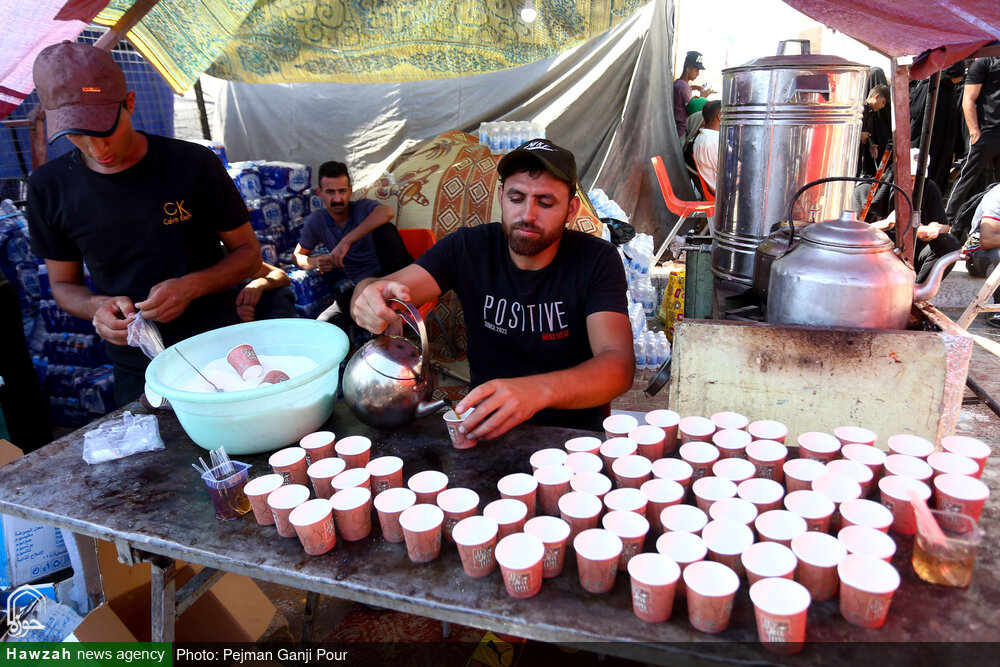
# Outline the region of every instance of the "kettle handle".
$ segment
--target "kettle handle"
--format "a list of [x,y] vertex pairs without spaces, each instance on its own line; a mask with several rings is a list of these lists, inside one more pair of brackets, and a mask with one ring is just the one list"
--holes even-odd
[[424,363],[429,362],[430,358],[429,340],[427,334],[425,324],[419,310],[410,303],[397,299],[392,298],[386,301],[388,306],[400,313],[401,319],[409,325],[420,337],[421,349],[421,362],[416,370],[418,383],[424,379]]
[[783,40],[779,41],[778,47],[776,55],[780,56],[784,55],[786,44],[793,43],[798,43],[800,47],[802,56],[811,54],[811,42],[807,39],[794,39],[792,40]]

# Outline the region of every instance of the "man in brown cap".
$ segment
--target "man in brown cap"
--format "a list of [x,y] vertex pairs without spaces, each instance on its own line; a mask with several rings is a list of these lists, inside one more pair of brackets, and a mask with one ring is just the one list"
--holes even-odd
[[[37,168],[28,181],[28,216],[33,253],[45,259],[53,295],[61,309],[92,322],[115,366],[115,394],[120,404],[136,399],[142,390],[147,359],[138,348],[127,346],[127,327],[139,310],[145,319],[157,323],[166,345],[214,328],[239,322],[231,288],[259,270],[262,256],[244,203],[219,159],[207,147],[140,132],[131,125],[136,100],[110,53],[87,44],[64,42],[41,50],[32,71],[46,119],[48,142],[65,135],[77,148]],[[92,287],[85,282],[84,263],[89,271]]]
[[498,193],[502,222],[462,228],[440,240],[411,265],[383,279],[369,279],[357,284],[351,312],[357,323],[378,334],[399,317],[385,301],[395,297],[418,306],[452,289],[462,304],[468,335],[468,356],[473,390],[455,407],[459,413],[476,408],[461,428],[473,439],[491,439],[530,419],[534,423],[600,430],[603,416],[600,408],[632,386],[635,362],[626,299],[626,282],[621,258],[613,245],[594,236],[565,228],[579,210],[576,164],[573,153],[546,140],[534,138],[500,159]]

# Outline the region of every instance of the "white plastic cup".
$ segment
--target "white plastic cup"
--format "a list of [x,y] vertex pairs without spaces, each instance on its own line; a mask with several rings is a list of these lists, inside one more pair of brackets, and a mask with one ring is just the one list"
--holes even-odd
[[601,594],[609,592],[614,585],[618,562],[623,546],[621,539],[613,533],[605,529],[593,528],[579,533],[573,540],[573,546],[576,553],[579,579],[581,586],[590,593]]
[[571,530],[569,524],[560,518],[549,516],[541,516],[530,519],[525,523],[524,532],[538,537],[542,542],[545,548],[543,560],[543,578],[552,578],[557,576],[561,573],[563,568]]
[[444,538],[453,543],[453,529],[460,521],[477,513],[480,498],[476,492],[467,488],[458,487],[446,489],[437,495],[436,504],[443,510],[444,516],[442,529]]
[[861,498],[867,497],[874,486],[874,476],[871,469],[867,466],[859,462],[842,459],[838,459],[826,463],[826,472],[846,475],[857,482],[861,488]]
[[370,460],[365,468],[371,476],[371,484],[372,492],[376,495],[390,488],[401,488],[403,484],[402,470],[403,462],[401,458],[394,456],[382,456]]
[[270,493],[267,497],[267,504],[273,512],[276,527],[279,535],[288,538],[298,537],[293,527],[289,522],[289,515],[292,510],[308,500],[310,493],[308,487],[297,484],[285,484]]
[[365,467],[369,461],[372,442],[367,436],[356,435],[341,438],[335,442],[334,449],[338,456],[345,461],[348,469]]
[[666,507],[682,503],[686,490],[678,483],[672,480],[664,479],[652,479],[641,485],[640,490],[647,499],[646,510],[646,516],[650,523],[652,530],[658,533],[663,533],[663,527],[660,518],[662,512]]
[[542,467],[554,465],[562,465],[568,455],[567,450],[556,448],[546,448],[534,452],[529,458],[529,462],[533,472]]
[[627,437],[637,443],[637,454],[646,458],[651,462],[659,459],[663,456],[664,450],[664,443],[666,439],[666,434],[665,430],[657,426],[646,424],[641,424],[629,432]]
[[884,465],[884,470],[886,475],[897,475],[909,477],[928,483],[929,483],[933,476],[933,469],[923,459],[907,455],[891,454],[886,457]]
[[681,459],[689,464],[692,468],[692,482],[703,477],[710,475],[711,467],[719,458],[719,449],[710,443],[701,441],[689,441],[681,445],[679,452]]
[[586,452],[577,452],[569,454],[563,464],[572,470],[575,474],[587,472],[600,472],[603,468],[603,462],[599,455]]
[[582,436],[567,440],[564,444],[564,446],[568,454],[579,453],[588,453],[597,455],[602,443],[602,439],[592,436]]
[[560,517],[570,525],[571,531],[570,541],[577,535],[585,530],[597,527],[603,506],[601,499],[591,494],[571,491],[560,498],[558,502]]
[[793,539],[803,533],[807,532],[807,524],[803,518],[786,510],[772,510],[760,514],[755,521],[754,526],[761,541],[770,541],[780,543],[789,548]]
[[570,481],[570,487],[573,491],[587,493],[594,495],[601,498],[612,489],[613,485],[611,479],[601,473],[593,472],[582,472],[574,475]]
[[267,504],[267,498],[269,494],[284,484],[284,478],[279,474],[273,473],[254,478],[245,484],[244,491],[250,502],[256,522],[260,525],[274,525],[275,521],[273,512]]
[[927,463],[932,467],[934,477],[940,474],[956,474],[979,478],[979,466],[977,462],[966,456],[950,452],[942,451],[933,453],[927,458]]
[[746,455],[748,460],[756,466],[755,477],[771,479],[780,483],[784,480],[783,467],[788,455],[788,448],[781,443],[769,440],[757,440],[750,443],[746,449]]
[[746,459],[738,458],[731,458],[717,460],[711,469],[714,476],[732,481],[735,485],[755,476],[756,472],[756,467],[753,463]]
[[649,523],[644,515],[633,512],[616,510],[608,513],[603,516],[601,521],[602,527],[618,536],[621,540],[623,545],[618,564],[619,571],[625,570],[631,558],[642,551],[644,542],[649,530]]
[[689,621],[699,631],[710,634],[722,632],[728,627],[732,609],[732,602],[739,585],[739,577],[731,569],[720,563],[709,561],[701,561],[691,564],[685,569],[682,575],[687,592]]
[[749,423],[747,430],[755,440],[770,440],[784,443],[788,433],[788,428],[783,423],[772,420],[760,420]]
[[886,453],[877,448],[859,443],[852,443],[844,445],[841,449],[841,454],[844,459],[858,462],[867,466],[873,472],[873,480],[877,480],[881,477],[886,456]]
[[733,481],[719,477],[704,477],[695,481],[692,486],[698,508],[707,513],[713,503],[724,498],[731,498],[736,496],[737,486]]
[[754,535],[752,530],[744,524],[728,520],[717,520],[708,522],[700,534],[708,550],[708,559],[724,564],[740,576],[744,575],[744,569],[741,556],[754,542]]
[[977,462],[979,466],[979,474],[975,476],[980,478],[986,462],[991,453],[991,449],[989,445],[978,439],[966,436],[955,435],[945,437],[941,441],[941,445],[944,451],[946,451],[966,456]]
[[334,493],[347,488],[360,487],[370,488],[371,484],[371,474],[364,468],[347,469],[333,477],[330,482],[331,489]]
[[533,535],[525,533],[516,533],[501,538],[495,548],[495,559],[500,567],[506,589],[512,597],[520,599],[533,597],[541,590],[543,575],[544,545],[540,539]]
[[627,567],[630,576],[633,610],[637,617],[646,622],[662,622],[668,620],[672,612],[677,582],[681,575],[681,570],[678,564],[664,555],[657,553],[643,553],[637,555],[630,560]]
[[950,474],[942,474],[933,479],[933,488],[936,507],[940,510],[965,514],[972,518],[975,523],[979,521],[985,502],[989,495],[989,487],[979,479],[972,477]]
[[791,544],[792,552],[798,560],[794,578],[809,590],[814,600],[823,601],[835,598],[839,585],[839,578],[837,574],[837,566],[847,556],[847,551],[843,544],[835,537],[826,533],[810,531],[794,538]]
[[761,579],[775,577],[780,578],[793,579],[798,562],[796,557],[790,548],[776,542],[759,542],[746,547],[741,556],[741,563],[746,575],[749,584],[752,585]]
[[785,484],[788,492],[800,490],[811,490],[811,485],[814,480],[826,472],[825,466],[822,462],[810,459],[797,458],[788,460],[782,465]]
[[745,430],[749,424],[749,419],[745,416],[735,412],[727,411],[723,411],[714,414],[709,418],[718,430]]
[[648,458],[640,455],[629,455],[614,460],[611,467],[612,473],[619,488],[632,488],[637,489],[651,477],[652,463]]
[[932,494],[930,487],[923,482],[908,477],[893,475],[881,478],[878,483],[880,494],[881,503],[892,512],[894,518],[890,530],[895,533],[912,535],[916,533],[916,522],[914,510],[909,494],[910,489],[914,489],[925,502],[929,500]]
[[809,490],[799,490],[786,495],[784,499],[784,505],[787,510],[801,517],[805,520],[808,531],[828,533],[831,527],[831,520],[836,508],[834,502],[822,494]]
[[893,539],[885,533],[869,527],[861,526],[850,526],[840,530],[837,535],[837,539],[842,543],[849,554],[858,554],[873,557],[886,562],[890,562],[896,550],[896,545]]
[[521,532],[527,519],[527,507],[522,501],[514,499],[500,499],[487,504],[483,509],[483,515],[491,518],[498,523],[498,535],[501,540],[508,535]]
[[754,504],[760,513],[781,508],[785,490],[781,484],[773,480],[757,478],[753,478],[737,484],[737,496]]
[[342,538],[346,541],[356,541],[366,538],[371,532],[371,521],[372,495],[369,489],[362,487],[354,487],[339,491],[332,496],[329,501],[334,513],[336,526]]
[[686,532],[700,535],[709,518],[705,512],[694,506],[681,504],[667,507],[661,512],[660,522],[666,532]]
[[754,606],[758,636],[764,647],[775,653],[789,655],[799,653],[804,646],[807,621],[807,611],[811,602],[811,595],[805,587],[798,583],[788,579],[772,578],[759,581],[751,585],[749,594]]
[[867,628],[878,628],[884,624],[894,593],[900,584],[900,575],[893,566],[876,558],[849,553],[838,566],[838,574],[841,582],[840,601],[840,609],[843,616],[852,624]]
[[681,419],[678,425],[678,432],[681,443],[685,443],[693,441],[711,442],[712,436],[717,429],[710,419],[699,416],[689,416]]
[[346,463],[338,457],[326,457],[318,460],[307,468],[307,474],[315,494],[317,498],[328,498],[333,495],[332,483],[332,479],[341,473],[346,469]]
[[599,453],[604,464],[604,469],[610,472],[614,461],[619,458],[636,454],[638,447],[637,442],[625,436],[607,439],[600,447]]
[[416,495],[409,489],[399,487],[386,490],[375,496],[373,503],[377,513],[383,537],[389,543],[400,543],[404,541],[404,535],[399,520],[401,513],[416,503]]
[[625,437],[629,431],[638,426],[638,421],[635,417],[626,414],[618,413],[610,416],[604,419],[603,423],[606,439]]
[[721,459],[736,458],[747,459],[746,449],[753,440],[752,436],[745,430],[732,429],[723,429],[715,432],[712,437],[712,442],[719,450]]
[[887,446],[891,454],[910,456],[926,460],[928,456],[935,451],[935,444],[924,438],[913,434],[897,434],[887,438]]
[[476,578],[487,576],[496,569],[495,550],[498,539],[498,527],[495,521],[487,517],[481,516],[473,516],[464,519],[457,523],[452,531],[452,535],[457,546],[464,571],[468,576]]
[[608,511],[629,511],[645,515],[648,503],[648,499],[645,493],[640,489],[627,487],[615,489],[607,493],[603,498],[604,504]]
[[647,412],[644,417],[645,423],[651,425],[656,426],[664,430],[665,434],[663,449],[663,455],[672,454],[676,450],[678,443],[678,429],[680,418],[679,414],[671,410],[663,409]]
[[407,480],[407,487],[411,489],[417,496],[417,504],[434,504],[438,494],[446,488],[449,480],[446,474],[442,472],[434,470],[427,470],[416,473]]
[[509,498],[519,500],[524,503],[527,509],[527,519],[534,518],[536,511],[538,482],[533,476],[525,473],[512,473],[501,478],[496,485],[502,498]]
[[877,438],[877,434],[869,429],[855,426],[841,426],[834,429],[834,436],[843,444],[858,443],[873,446]]
[[841,528],[853,525],[866,526],[887,533],[894,520],[893,512],[881,504],[870,500],[856,499],[840,504]]
[[400,525],[403,531],[408,555],[411,561],[415,563],[424,563],[435,559],[440,555],[441,547],[441,529],[444,517],[441,509],[435,505],[419,503],[404,510],[399,517]]
[[[703,560],[707,555],[707,548],[700,536],[693,533],[679,532],[669,532],[662,535],[658,538],[655,545],[657,552],[669,558],[678,564],[682,572],[689,564]],[[682,597],[686,594],[682,578],[677,583],[674,595]]]
[[570,491],[570,481],[574,473],[570,468],[564,465],[544,466],[536,470],[533,475],[538,483],[537,496],[538,503],[544,513],[553,516],[557,516],[559,512],[558,507],[558,501],[561,496]]
[[840,457],[841,442],[831,434],[815,431],[811,431],[800,434],[797,439],[799,447],[799,458],[816,460],[824,464]]
[[673,481],[678,483],[686,490],[690,488],[693,472],[693,467],[688,463],[680,459],[670,458],[665,458],[653,462],[652,473],[655,478]]
[[750,502],[738,497],[731,497],[718,500],[709,507],[709,517],[713,520],[726,520],[735,521],[751,527],[758,514],[757,507]]

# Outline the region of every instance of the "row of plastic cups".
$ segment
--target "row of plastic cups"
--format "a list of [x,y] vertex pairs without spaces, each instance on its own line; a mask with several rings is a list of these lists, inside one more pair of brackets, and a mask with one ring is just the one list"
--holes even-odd
[[344,461],[345,469],[364,468],[370,460],[371,440],[364,436],[350,436],[337,440],[332,432],[323,431],[309,434],[301,439],[300,445],[281,449],[270,456],[268,462],[274,473],[281,474],[289,484],[308,484],[308,468],[318,462],[335,456]]

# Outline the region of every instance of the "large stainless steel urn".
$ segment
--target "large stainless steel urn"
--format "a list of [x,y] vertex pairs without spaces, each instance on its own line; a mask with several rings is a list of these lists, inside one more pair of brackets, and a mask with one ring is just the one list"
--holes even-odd
[[[769,234],[771,226],[785,218],[789,200],[798,188],[807,182],[827,176],[854,176],[860,140],[862,106],[868,67],[833,56],[811,54],[808,40],[790,40],[801,44],[802,55],[783,55],[787,41],[779,44],[777,56],[760,58],[739,67],[724,69],[716,207],[713,228],[712,271],[716,276],[749,285],[753,283],[755,247]],[[811,189],[796,202],[793,218],[800,220],[835,218],[850,205],[851,184],[835,182]]]

